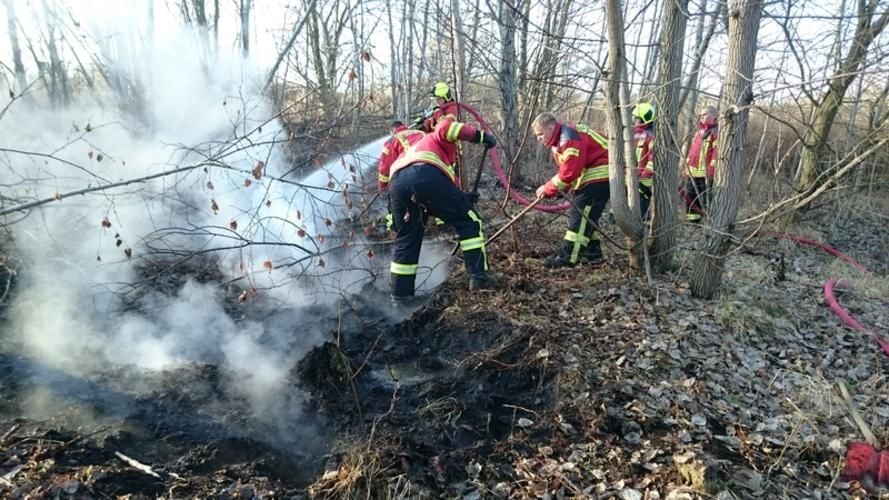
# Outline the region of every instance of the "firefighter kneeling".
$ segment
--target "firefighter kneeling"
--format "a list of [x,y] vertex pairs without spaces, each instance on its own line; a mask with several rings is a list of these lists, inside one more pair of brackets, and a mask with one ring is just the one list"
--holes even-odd
[[414,295],[416,276],[427,216],[439,217],[458,232],[467,272],[470,277],[470,289],[492,289],[496,282],[488,273],[482,220],[473,209],[463,192],[457,188],[453,165],[455,161],[458,141],[468,141],[483,144],[489,149],[497,144],[494,137],[447,116],[438,125],[411,148],[391,166],[389,189],[396,235],[391,266],[390,294],[393,300],[397,303]]

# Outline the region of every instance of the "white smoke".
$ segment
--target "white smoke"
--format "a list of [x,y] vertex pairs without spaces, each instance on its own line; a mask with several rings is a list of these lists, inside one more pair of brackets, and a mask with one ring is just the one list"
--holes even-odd
[[[127,60],[151,69],[144,91],[143,113],[122,113],[106,99],[103,107],[86,93],[67,109],[50,111],[38,94],[35,106],[15,101],[0,122],[0,165],[6,198],[21,201],[60,197],[56,202],[5,217],[14,239],[3,250],[16,254],[22,263],[8,315],[10,335],[0,341],[0,351],[14,348],[49,369],[88,379],[127,365],[147,375],[186,366],[215,365],[228,382],[232,395],[244,399],[265,422],[297,419],[302,396],[287,377],[296,362],[307,350],[325,340],[320,322],[296,316],[297,307],[336,297],[386,274],[387,256],[369,257],[359,231],[342,222],[362,211],[359,189],[379,152],[383,138],[326,165],[305,179],[279,178],[292,169],[284,152],[289,134],[281,129],[259,91],[262,79],[246,61],[219,58],[210,65],[191,35],[179,33],[153,43],[150,51],[128,44]],[[191,278],[169,290],[146,285],[148,279],[174,261],[202,263],[210,255],[219,279],[203,283]],[[194,169],[83,195],[64,195],[87,188],[141,178],[190,166]],[[230,312],[255,303],[254,311],[276,307],[280,314],[269,319]],[[248,303],[238,307],[235,291]],[[128,391],[151,390],[129,386]]]

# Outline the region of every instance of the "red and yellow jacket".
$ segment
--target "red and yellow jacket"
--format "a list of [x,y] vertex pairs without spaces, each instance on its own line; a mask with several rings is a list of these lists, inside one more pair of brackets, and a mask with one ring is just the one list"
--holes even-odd
[[549,197],[570,189],[576,190],[593,183],[609,182],[608,153],[608,146],[607,139],[597,132],[583,125],[572,126],[564,123],[557,123],[550,143],[546,145],[551,148],[552,156],[558,168],[557,174],[544,184],[544,194]]
[[387,188],[390,178],[390,170],[393,163],[411,146],[417,143],[424,135],[422,131],[410,129],[405,126],[401,126],[394,129],[393,137],[384,143],[379,160],[378,186],[381,191]]
[[453,166],[456,160],[457,152],[457,143],[461,141],[484,142],[484,133],[471,125],[462,123],[446,116],[435,127],[430,133],[424,136],[395,161],[390,170],[390,176],[394,176],[399,170],[415,163],[422,163],[432,165],[444,172],[456,185],[457,181]]
[[423,121],[422,128],[423,131],[429,133],[435,128],[438,123],[446,118],[456,121],[457,119],[457,103],[454,101],[449,101],[444,103],[433,111],[432,116]]
[[688,153],[687,161],[688,167],[688,175],[694,178],[712,178],[715,172],[715,164],[717,156],[717,147],[718,131],[717,127],[711,127],[701,126],[696,133],[694,137]]
[[634,138],[636,142],[637,167],[639,183],[650,188],[653,184],[654,168],[654,162],[653,147],[654,135],[649,126],[644,125],[634,127]]

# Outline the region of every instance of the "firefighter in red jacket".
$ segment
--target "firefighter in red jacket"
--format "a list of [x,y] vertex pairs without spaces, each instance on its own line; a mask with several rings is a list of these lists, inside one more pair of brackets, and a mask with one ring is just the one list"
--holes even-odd
[[427,133],[431,132],[439,122],[446,117],[457,121],[457,115],[458,107],[456,102],[453,97],[450,87],[446,82],[437,82],[432,89],[431,94],[435,100],[435,105],[428,110],[412,124],[411,128],[421,130]]
[[[381,193],[387,190],[389,185],[391,165],[411,146],[419,141],[424,135],[422,131],[408,128],[400,121],[395,120],[392,124],[392,137],[384,144],[380,155],[378,167],[378,188]],[[393,218],[391,208],[391,201],[387,202],[388,212],[386,218],[386,229],[391,230],[393,226]]]
[[470,289],[494,288],[495,280],[488,274],[482,221],[463,192],[458,189],[453,165],[459,140],[484,144],[488,149],[496,145],[495,137],[448,117],[443,117],[431,132],[423,137],[391,166],[389,190],[396,234],[390,271],[391,275],[390,294],[397,304],[414,295],[415,281],[427,215],[440,218],[455,229],[458,234],[466,268],[470,278]]
[[654,172],[654,157],[653,153],[654,131],[654,123],[656,119],[656,110],[650,103],[642,102],[633,107],[632,114],[634,121],[634,138],[636,145],[637,168],[639,181],[640,201],[640,210],[643,220],[646,218],[651,202]]
[[687,209],[687,221],[699,221],[702,217],[709,201],[708,186],[714,175],[717,156],[718,125],[717,118],[717,109],[712,106],[705,106],[701,112],[698,127],[689,150],[687,160],[687,169],[684,173],[687,178],[683,195]]
[[397,120],[392,123],[392,137],[384,144],[379,158],[378,177],[378,187],[381,192],[387,190],[390,179],[390,173],[391,165],[411,146],[417,143],[424,134],[422,131],[407,128],[402,122]]
[[544,265],[549,268],[572,267],[582,259],[594,262],[601,261],[602,255],[598,234],[594,234],[599,219],[610,196],[607,139],[599,133],[585,126],[580,125],[574,126],[559,122],[552,113],[545,112],[537,116],[531,127],[539,143],[551,149],[553,158],[558,168],[557,174],[536,190],[537,197],[551,197],[570,190],[574,191],[574,199],[569,214],[568,230],[557,254],[544,260]]

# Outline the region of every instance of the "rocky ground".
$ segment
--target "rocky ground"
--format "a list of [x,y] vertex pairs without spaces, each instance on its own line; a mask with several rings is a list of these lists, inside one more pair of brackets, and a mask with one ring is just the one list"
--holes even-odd
[[[838,298],[858,320],[886,336],[889,313],[889,230],[882,212],[849,205],[840,221],[836,211],[825,211],[797,226],[777,228],[825,241],[863,263],[873,273],[864,275],[820,250],[769,236],[758,237],[728,260],[724,292],[711,302],[692,298],[687,282],[694,254],[683,251],[674,272],[647,280],[630,274],[617,248],[606,245],[606,264],[556,271],[544,270],[540,263],[564,233],[564,218],[537,212],[489,250],[500,289],[468,294],[465,275],[458,267],[444,286],[409,314],[393,318],[378,311],[386,296],[370,290],[346,304],[358,320],[329,333],[329,340],[294,365],[292,382],[310,393],[306,411],[319,416],[319,433],[332,437],[324,451],[312,457],[283,451],[254,437],[206,434],[200,440],[149,427],[84,429],[56,419],[42,421],[8,418],[0,423],[0,494],[5,498],[622,498],[844,498],[881,492],[840,478],[847,444],[863,437],[852,416],[852,406],[883,446],[889,446],[889,361],[870,338],[845,327],[824,304],[821,287],[828,276],[847,281]],[[692,243],[702,228],[689,225],[682,232]],[[9,397],[15,382],[3,380],[3,397]],[[841,395],[840,383],[848,389],[850,402]]]

